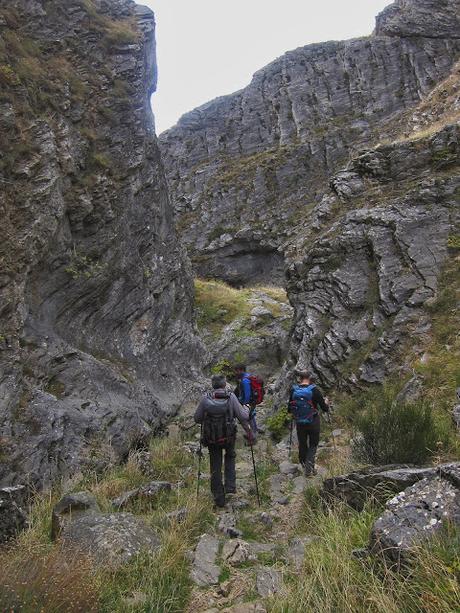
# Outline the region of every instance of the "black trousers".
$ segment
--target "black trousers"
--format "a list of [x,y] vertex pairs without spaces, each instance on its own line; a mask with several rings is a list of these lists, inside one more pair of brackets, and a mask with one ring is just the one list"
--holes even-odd
[[317,450],[320,438],[320,417],[319,413],[311,424],[296,424],[297,435],[299,447],[299,462],[309,471],[314,469]]
[[[235,446],[234,442],[224,447],[209,445],[208,447],[210,463],[211,483],[211,489],[214,499],[216,505],[221,506],[225,505],[225,493],[231,493],[236,491],[236,478],[235,459],[236,457]],[[222,477],[222,467],[224,459],[224,470],[225,486]]]

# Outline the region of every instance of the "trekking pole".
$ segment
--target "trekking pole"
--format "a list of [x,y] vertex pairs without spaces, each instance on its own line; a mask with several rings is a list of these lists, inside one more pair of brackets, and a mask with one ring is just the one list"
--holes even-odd
[[290,428],[289,446],[288,449],[288,455],[289,461],[291,458],[292,447],[293,429],[293,420],[291,417]]
[[253,467],[255,482],[258,505],[260,508],[261,504],[259,490],[256,469],[254,454],[252,439],[250,440],[250,444],[252,459]]
[[336,443],[334,433],[333,435],[334,430],[334,426],[332,418],[332,414],[330,412],[325,414],[328,416],[327,421],[329,424],[331,428],[331,436],[333,441],[333,445],[334,451],[335,453],[337,450]]
[[203,426],[201,423],[200,430],[200,438],[199,457],[198,470],[197,487],[196,496],[198,501],[200,485],[201,471],[202,450],[202,432]]

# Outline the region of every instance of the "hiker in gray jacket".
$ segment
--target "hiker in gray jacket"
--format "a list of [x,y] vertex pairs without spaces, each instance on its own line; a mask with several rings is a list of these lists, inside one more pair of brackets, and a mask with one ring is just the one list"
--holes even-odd
[[[246,432],[249,440],[254,439],[249,424],[249,413],[239,402],[235,395],[226,388],[227,383],[225,377],[221,375],[212,376],[212,392],[207,393],[202,399],[197,408],[194,416],[195,422],[201,424],[201,441],[203,445],[208,447],[210,461],[211,489],[216,507],[225,507],[226,494],[236,493],[235,449],[236,437],[236,429],[235,418],[239,421]],[[222,467],[224,450],[225,452],[225,467],[224,471],[225,486],[222,479]]]

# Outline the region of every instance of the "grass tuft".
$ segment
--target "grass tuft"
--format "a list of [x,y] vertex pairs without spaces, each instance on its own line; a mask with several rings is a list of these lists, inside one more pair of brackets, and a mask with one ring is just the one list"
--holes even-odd
[[30,549],[19,549],[3,551],[0,555],[0,602],[4,611],[21,611],[21,613],[35,613],[42,611],[48,613],[75,613],[80,612],[91,613],[99,611],[99,581],[94,573],[91,560],[79,553],[61,549],[60,547],[38,546]]
[[340,503],[331,507],[323,507],[316,490],[308,490],[297,528],[298,533],[313,535],[318,538],[308,546],[303,565],[299,573],[290,576],[285,591],[275,597],[269,609],[271,613],[298,613],[315,610],[326,611],[386,613],[418,612],[433,613],[440,611],[451,613],[457,612],[460,593],[458,571],[459,567],[458,530],[447,527],[445,533],[431,547],[422,547],[415,554],[415,564],[408,574],[392,572],[379,559],[369,558],[360,561],[352,555],[353,550],[367,546],[370,529],[380,510],[369,505],[361,514]]
[[222,328],[230,323],[238,317],[248,317],[250,310],[250,306],[247,300],[250,295],[250,290],[239,290],[231,287],[222,282],[218,281],[196,279],[195,282],[195,302],[198,318],[198,324],[200,328],[206,328],[216,335],[220,332]]

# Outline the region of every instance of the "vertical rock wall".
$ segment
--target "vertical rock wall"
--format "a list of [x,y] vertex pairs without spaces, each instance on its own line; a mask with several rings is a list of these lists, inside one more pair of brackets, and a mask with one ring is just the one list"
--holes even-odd
[[0,120],[1,126],[0,179],[2,186],[0,201],[0,434],[0,484],[26,480],[42,485],[87,463],[103,464],[107,456],[123,456],[132,445],[160,427],[165,412],[178,404],[184,391],[178,381],[193,376],[199,350],[194,333],[191,274],[174,232],[173,218],[150,107],[150,97],[156,86],[154,14],[128,0],[0,0]]
[[178,215],[178,230],[188,248],[196,274],[221,278],[237,285],[265,281],[282,282],[285,249],[298,222],[309,214],[321,198],[328,180],[359,148],[392,136],[395,119],[415,105],[439,82],[447,76],[460,53],[459,0],[402,0],[393,4],[379,16],[375,33],[369,37],[343,42],[333,42],[311,45],[291,51],[256,73],[249,86],[234,94],[216,99],[185,115],[177,125],[159,137],[173,202]]

